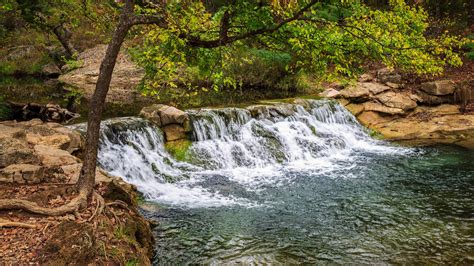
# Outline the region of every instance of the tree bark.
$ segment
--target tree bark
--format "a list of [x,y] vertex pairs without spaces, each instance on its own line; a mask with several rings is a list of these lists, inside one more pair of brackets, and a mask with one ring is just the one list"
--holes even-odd
[[53,27],[53,32],[65,50],[68,56],[71,57],[75,54],[77,54],[77,51],[71,43],[70,40],[71,34],[67,29],[62,27],[63,26],[58,26],[54,28]]
[[95,175],[97,160],[97,156],[100,132],[100,124],[105,102],[112,76],[113,71],[119,51],[129,29],[132,25],[133,9],[133,2],[128,0],[120,17],[118,25],[113,35],[112,39],[107,48],[105,56],[101,64],[98,79],[96,84],[96,88],[90,102],[88,122],[87,126],[85,150],[83,164],[77,184],[79,191],[87,194],[87,203],[91,201],[93,189],[95,184]]

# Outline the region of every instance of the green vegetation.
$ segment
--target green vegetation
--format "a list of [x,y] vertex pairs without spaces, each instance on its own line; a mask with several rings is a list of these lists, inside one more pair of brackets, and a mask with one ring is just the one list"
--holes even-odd
[[0,95],[0,121],[3,120],[7,120],[11,118],[12,116],[12,112],[10,107],[8,103],[7,104],[3,96]]
[[176,141],[170,141],[166,142],[165,147],[166,149],[176,160],[181,161],[185,161],[189,158],[187,158],[187,153],[192,143],[188,140],[178,140]]
[[[425,35],[428,28],[428,13],[419,7],[407,5],[404,1],[392,0],[389,7],[384,9],[373,9],[357,1],[327,1],[314,3],[310,1],[271,1],[265,4],[258,2],[240,1],[230,4],[215,3],[211,4],[198,1],[185,4],[169,3],[166,7],[167,23],[165,27],[151,27],[144,29],[145,37],[144,43],[129,50],[138,63],[146,69],[146,76],[142,89],[143,94],[157,96],[160,90],[177,92],[181,95],[196,95],[199,91],[261,87],[277,90],[296,90],[306,87],[300,81],[313,77],[330,80],[357,76],[367,61],[380,61],[388,66],[419,74],[440,74],[446,66],[458,66],[462,63],[459,54],[454,51],[466,41],[461,38],[444,33],[434,37]],[[156,10],[152,8],[141,8],[141,12],[155,15]],[[297,13],[306,6],[310,7],[302,14]],[[185,91],[177,89],[184,87]]]

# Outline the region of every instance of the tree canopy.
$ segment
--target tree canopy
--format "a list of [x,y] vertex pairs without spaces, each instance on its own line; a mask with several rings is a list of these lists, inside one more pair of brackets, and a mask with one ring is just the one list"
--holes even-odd
[[[257,67],[264,65],[279,69],[282,76],[309,73],[328,76],[339,75],[351,77],[369,60],[378,60],[390,67],[395,67],[418,74],[440,74],[447,65],[458,66],[463,63],[455,50],[463,43],[460,38],[444,33],[434,38],[429,38],[425,33],[428,27],[428,14],[421,7],[408,5],[402,0],[390,0],[390,8],[381,10],[370,8],[361,1],[353,0],[290,0],[252,1],[174,1],[156,3],[148,2],[142,3],[137,10],[139,14],[161,18],[159,23],[141,28],[143,43],[138,47],[131,49],[137,61],[146,69],[144,92],[152,95],[157,93],[160,88],[167,87],[173,88],[183,84],[198,89],[207,90],[208,85],[217,90],[223,87],[235,88],[245,83],[245,77],[239,69]],[[266,69],[259,69],[263,74]]]

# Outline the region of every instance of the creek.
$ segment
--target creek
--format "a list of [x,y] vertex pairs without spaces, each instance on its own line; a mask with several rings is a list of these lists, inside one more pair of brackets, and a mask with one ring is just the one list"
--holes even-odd
[[285,105],[292,110],[292,115],[281,115],[269,112],[267,116],[255,118],[246,109],[236,108],[188,110],[193,127],[193,142],[187,150],[184,160],[179,161],[167,152],[161,130],[144,120],[132,117],[107,120],[103,122],[99,159],[99,165],[112,174],[123,177],[126,181],[136,185],[147,201],[144,205],[144,215],[159,222],[154,231],[156,238],[156,251],[155,264],[207,264],[240,263],[246,264],[309,263],[472,264],[474,260],[474,152],[450,146],[417,148],[400,146],[372,138],[349,112],[335,102],[310,100],[306,105]]

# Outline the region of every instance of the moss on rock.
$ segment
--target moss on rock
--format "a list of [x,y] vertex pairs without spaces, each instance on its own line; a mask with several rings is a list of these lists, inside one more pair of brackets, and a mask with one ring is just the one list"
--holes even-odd
[[190,140],[182,139],[181,140],[171,141],[166,142],[165,145],[166,150],[177,160],[180,161],[186,161],[188,158],[188,151],[192,143]]

